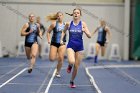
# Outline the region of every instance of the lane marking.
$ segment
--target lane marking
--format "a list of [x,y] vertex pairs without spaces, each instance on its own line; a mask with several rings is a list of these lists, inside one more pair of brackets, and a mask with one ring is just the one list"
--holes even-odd
[[89,80],[96,91],[98,93],[102,93],[98,86],[97,85],[94,78],[93,77],[89,72],[89,68],[85,66],[85,63],[83,61],[82,64],[88,77],[89,77]]
[[118,69],[121,73],[122,71],[122,74],[130,79],[138,84],[140,84],[140,81],[133,77],[133,76],[122,70]]
[[38,89],[36,93],[40,93],[40,92],[44,85],[47,85],[45,84],[48,78],[51,73],[51,72],[54,67],[56,63],[55,61],[51,66],[45,79],[44,79],[42,83]]
[[0,84],[0,88],[1,88],[7,84],[15,78],[21,74],[29,68],[25,68],[22,70],[14,76],[1,85]]
[[[52,84],[52,86],[69,86],[69,84]],[[90,87],[94,85],[77,85],[75,86],[82,87]]]
[[50,88],[50,87],[55,76],[55,74],[57,70],[58,69],[55,69],[51,78],[45,91],[45,93],[50,93],[48,92]]
[[90,81],[93,85],[95,88],[97,92],[98,93],[102,93],[98,86],[97,85],[93,77],[89,72],[88,68],[85,68],[86,72],[90,79]]
[[[121,71],[119,72],[121,72],[127,77],[134,81],[138,84],[140,84],[140,81],[134,78],[130,75],[124,71],[123,71],[118,68],[139,68],[140,66],[140,65],[106,65],[102,66],[96,66],[86,67],[86,71],[90,78],[91,78],[91,82],[93,82],[94,86],[98,87],[96,86],[97,84],[96,85],[95,81],[93,77],[89,72],[89,69],[97,69],[110,68],[115,68],[119,70]],[[98,89],[98,88],[97,87],[97,89]]]
[[13,72],[17,69],[23,66],[24,65],[26,64],[24,63],[20,65],[17,65],[19,66],[13,69],[1,76],[0,75],[0,79],[9,74]]
[[140,65],[105,65],[103,66],[91,66],[86,68],[91,69],[95,69],[108,68],[135,68],[133,67],[138,68],[140,67]]
[[[39,86],[41,84],[39,83],[29,83],[31,84],[23,83],[8,83],[8,85],[24,85],[35,86]],[[50,84],[53,86],[68,86],[70,84]],[[79,87],[92,87],[94,85],[76,85]],[[47,86],[49,84],[43,84]],[[2,84],[1,82],[0,84]]]
[[[23,85],[36,86],[40,86],[40,83],[8,83],[8,85]],[[46,85],[47,85],[47,84],[46,83]]]

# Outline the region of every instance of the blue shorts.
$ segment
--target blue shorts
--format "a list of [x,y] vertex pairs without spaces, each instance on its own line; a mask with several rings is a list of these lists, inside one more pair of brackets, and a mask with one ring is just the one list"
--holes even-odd
[[70,41],[69,43],[68,41],[67,48],[72,48],[74,51],[75,52],[84,50],[83,44],[83,40],[82,42],[78,42]]

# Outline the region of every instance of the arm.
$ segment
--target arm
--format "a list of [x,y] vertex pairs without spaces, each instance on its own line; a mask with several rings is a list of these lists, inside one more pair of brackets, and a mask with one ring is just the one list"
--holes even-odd
[[43,36],[46,30],[43,24],[42,25],[41,27],[43,31],[42,34]]
[[26,32],[26,31],[29,26],[29,24],[27,23],[22,27],[21,32],[21,36],[25,36],[33,32],[31,29],[29,32]]
[[63,39],[66,33],[66,32],[68,29],[70,23],[69,22],[67,23],[66,24],[63,31],[62,32],[60,40],[60,43],[63,44]]
[[84,22],[82,22],[82,27],[83,25],[82,29],[84,33],[85,33],[88,38],[91,38],[91,34],[87,27],[86,23]]
[[98,31],[99,27],[98,26],[95,30],[95,31],[92,32],[92,36]]
[[40,25],[37,23],[38,30],[38,34],[41,39],[42,39],[42,33],[40,29]]
[[109,28],[107,26],[105,29],[107,33],[107,44],[109,42],[111,38],[111,34]]
[[49,27],[47,31],[47,40],[50,45],[51,41],[50,38],[51,38],[50,34],[55,26],[55,25],[54,21]]

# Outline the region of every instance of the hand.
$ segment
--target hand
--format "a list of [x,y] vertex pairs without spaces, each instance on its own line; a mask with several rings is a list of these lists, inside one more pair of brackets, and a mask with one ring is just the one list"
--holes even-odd
[[107,41],[104,43],[108,44],[109,42],[109,40],[105,40]]
[[33,32],[32,28],[28,33],[29,34]]
[[82,31],[85,32],[85,28],[83,26]]
[[42,39],[43,38],[42,33],[39,33],[39,37]]
[[49,44],[51,44],[50,40],[48,43]]
[[60,44],[63,45],[65,43],[61,40],[60,39]]

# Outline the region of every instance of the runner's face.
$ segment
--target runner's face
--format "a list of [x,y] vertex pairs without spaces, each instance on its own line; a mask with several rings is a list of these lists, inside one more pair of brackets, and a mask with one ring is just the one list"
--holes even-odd
[[80,15],[80,10],[74,10],[73,13],[73,18],[76,19],[80,19],[81,13]]
[[40,23],[40,18],[38,18],[36,19],[37,23]]
[[57,16],[58,21],[62,21],[63,19],[63,14],[62,13],[58,13]]
[[104,20],[101,20],[100,22],[101,26],[105,26],[106,24]]
[[32,14],[30,15],[29,16],[29,20],[30,22],[34,22],[35,18],[36,17]]

